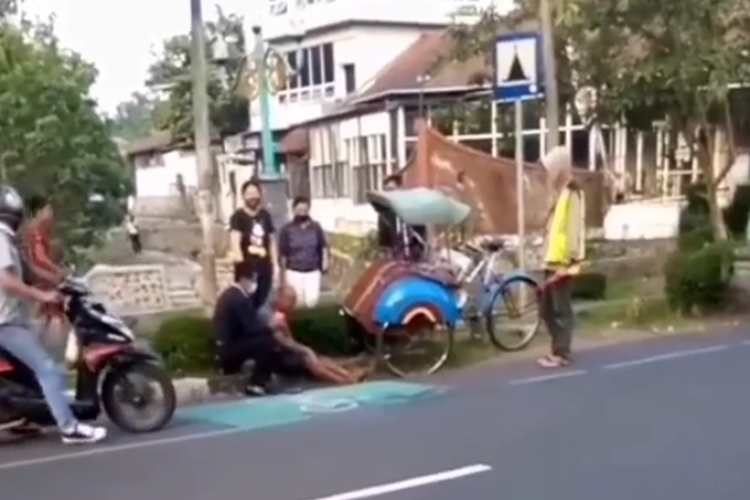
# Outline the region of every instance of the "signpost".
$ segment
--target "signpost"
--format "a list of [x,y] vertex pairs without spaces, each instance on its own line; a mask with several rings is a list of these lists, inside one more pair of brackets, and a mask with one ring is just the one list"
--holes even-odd
[[523,101],[539,99],[543,94],[539,86],[539,58],[540,38],[539,33],[514,33],[496,38],[494,58],[495,68],[494,107],[499,103],[513,103],[515,114],[515,152],[516,174],[517,209],[518,255],[519,266],[522,271],[526,269],[525,246],[525,188],[523,130]]

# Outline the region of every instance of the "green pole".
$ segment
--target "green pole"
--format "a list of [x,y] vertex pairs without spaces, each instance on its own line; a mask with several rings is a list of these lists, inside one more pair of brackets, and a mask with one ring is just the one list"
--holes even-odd
[[272,135],[270,114],[271,98],[268,77],[268,68],[266,67],[267,53],[260,26],[254,26],[252,30],[255,38],[255,47],[254,52],[255,64],[258,75],[260,113],[261,125],[261,137],[263,168],[264,177],[275,178],[280,176],[280,170],[275,161],[274,144]]

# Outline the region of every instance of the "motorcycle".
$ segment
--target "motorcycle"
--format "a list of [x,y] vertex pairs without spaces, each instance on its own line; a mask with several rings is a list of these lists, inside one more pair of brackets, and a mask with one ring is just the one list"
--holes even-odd
[[[81,421],[94,421],[104,412],[115,425],[128,432],[139,433],[158,431],[170,422],[176,409],[176,395],[172,379],[158,356],[146,347],[135,343],[134,334],[121,318],[108,312],[103,304],[94,300],[88,287],[81,279],[68,278],[59,287],[66,316],[78,341],[78,360],[74,363],[75,375],[75,396],[70,406],[74,414]],[[40,388],[32,371],[9,353],[0,349],[0,421],[19,420],[41,426],[49,426],[55,423]],[[154,403],[157,393],[161,394],[161,401]]]

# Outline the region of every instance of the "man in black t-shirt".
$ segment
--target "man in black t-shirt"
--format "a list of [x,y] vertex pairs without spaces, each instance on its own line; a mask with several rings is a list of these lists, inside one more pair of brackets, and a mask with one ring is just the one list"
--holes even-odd
[[230,219],[230,254],[234,263],[234,277],[236,282],[241,278],[254,278],[257,282],[257,289],[254,294],[258,307],[265,305],[268,300],[273,283],[275,268],[277,261],[277,250],[274,238],[275,230],[270,213],[262,206],[262,190],[260,185],[256,180],[245,181],[241,188],[244,200],[245,206],[236,210]]
[[263,395],[270,391],[269,384],[274,373],[293,371],[301,371],[305,369],[305,359],[313,353],[308,348],[297,343],[292,339],[275,333],[277,325],[262,314],[254,295],[257,291],[257,282],[251,278],[241,276],[238,281],[223,291],[220,295],[214,308],[213,323],[218,360],[223,372],[228,375],[238,373],[246,361],[253,360],[255,364],[246,392],[250,395]]

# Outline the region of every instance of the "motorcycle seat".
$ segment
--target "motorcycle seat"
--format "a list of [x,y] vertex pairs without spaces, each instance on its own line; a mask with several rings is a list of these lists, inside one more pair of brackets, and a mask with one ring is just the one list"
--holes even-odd
[[2,349],[0,349],[0,373],[13,370],[13,366],[12,359],[11,355]]

